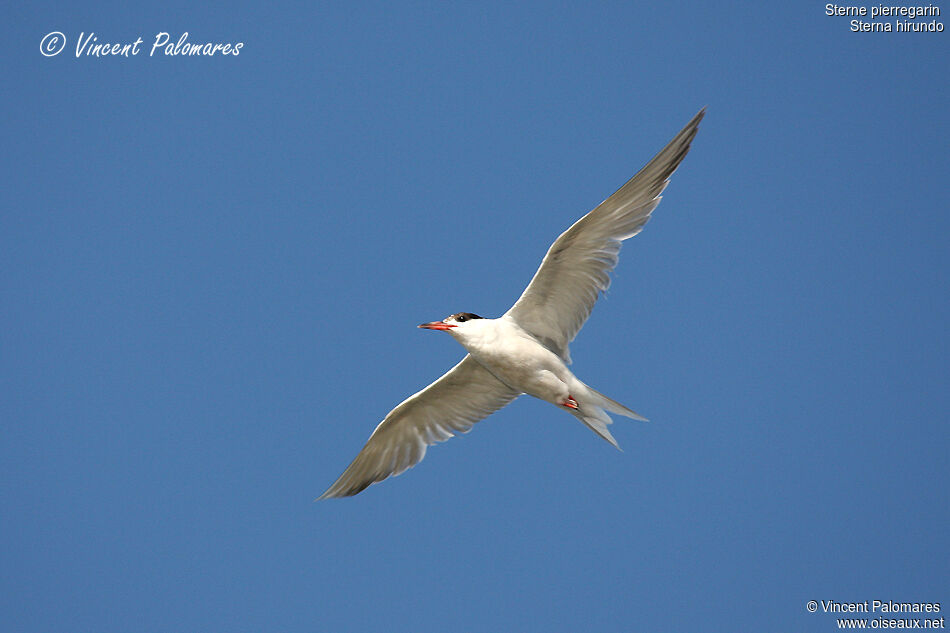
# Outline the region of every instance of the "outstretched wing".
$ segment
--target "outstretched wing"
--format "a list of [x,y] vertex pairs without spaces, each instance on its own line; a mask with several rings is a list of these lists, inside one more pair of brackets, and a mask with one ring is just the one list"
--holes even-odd
[[600,292],[606,291],[610,283],[609,273],[617,264],[622,242],[640,232],[660,200],[669,178],[686,155],[705,112],[705,107],[645,166],[615,193],[575,223],[553,243],[531,281],[519,299],[506,314],[566,361],[570,362],[568,346],[588,318]]
[[503,407],[520,395],[496,378],[467,354],[463,360],[432,384],[404,401],[391,411],[377,427],[361,451],[339,478],[319,499],[350,496],[357,494],[372,484],[401,473],[422,460],[428,446],[469,430],[477,422]]

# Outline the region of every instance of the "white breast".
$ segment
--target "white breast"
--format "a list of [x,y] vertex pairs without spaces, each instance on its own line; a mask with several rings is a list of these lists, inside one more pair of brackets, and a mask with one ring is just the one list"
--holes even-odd
[[491,320],[486,319],[477,330],[465,333],[465,337],[457,337],[474,358],[500,380],[513,389],[549,401],[561,402],[567,395],[567,383],[571,374],[559,356],[537,341],[533,336],[509,319],[503,318]]

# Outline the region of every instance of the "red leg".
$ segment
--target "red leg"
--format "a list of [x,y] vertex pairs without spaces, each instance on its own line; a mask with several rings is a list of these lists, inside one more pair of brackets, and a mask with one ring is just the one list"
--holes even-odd
[[565,401],[561,403],[561,406],[576,410],[578,409],[578,403],[573,397],[569,395]]

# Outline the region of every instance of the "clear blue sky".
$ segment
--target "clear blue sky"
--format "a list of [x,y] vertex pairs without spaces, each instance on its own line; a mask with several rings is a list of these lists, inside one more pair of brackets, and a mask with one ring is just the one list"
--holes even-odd
[[[331,631],[837,631],[832,616],[806,612],[807,600],[941,602],[950,611],[948,318],[949,34],[850,33],[848,18],[826,16],[821,3],[318,3],[200,8],[191,3],[92,3],[8,5],[4,11],[3,185],[0,189],[0,609],[6,630],[22,632]],[[352,499],[315,503],[391,407],[450,367],[464,352],[449,337],[415,329],[416,324],[462,310],[497,317],[517,298],[552,239],[631,176],[704,105],[709,109],[693,147],[645,231],[625,245],[614,283],[572,348],[579,377],[647,416],[652,422],[615,421],[619,453],[563,412],[527,397],[429,453],[421,465]],[[159,31],[194,42],[245,42],[238,57],[147,57]],[[75,58],[75,38],[92,30],[100,42],[145,40],[136,58]],[[39,42],[51,30],[65,33],[68,48],[55,58],[40,55]]]

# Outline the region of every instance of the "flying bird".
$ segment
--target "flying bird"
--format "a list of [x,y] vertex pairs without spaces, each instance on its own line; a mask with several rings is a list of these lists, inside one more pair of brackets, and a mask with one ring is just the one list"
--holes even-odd
[[417,327],[448,333],[468,351],[466,356],[443,376],[394,408],[379,424],[352,463],[319,499],[351,496],[391,476],[399,474],[422,461],[428,446],[470,430],[474,424],[526,393],[570,413],[604,439],[619,449],[607,426],[613,422],[607,412],[643,421],[644,417],[586,385],[571,372],[569,346],[589,316],[599,294],[609,288],[609,273],[616,266],[623,241],[639,233],[652,215],[671,176],[686,155],[705,112],[705,107],[650,161],[621,188],[556,238],[523,294],[505,314],[495,320],[464,311]]

